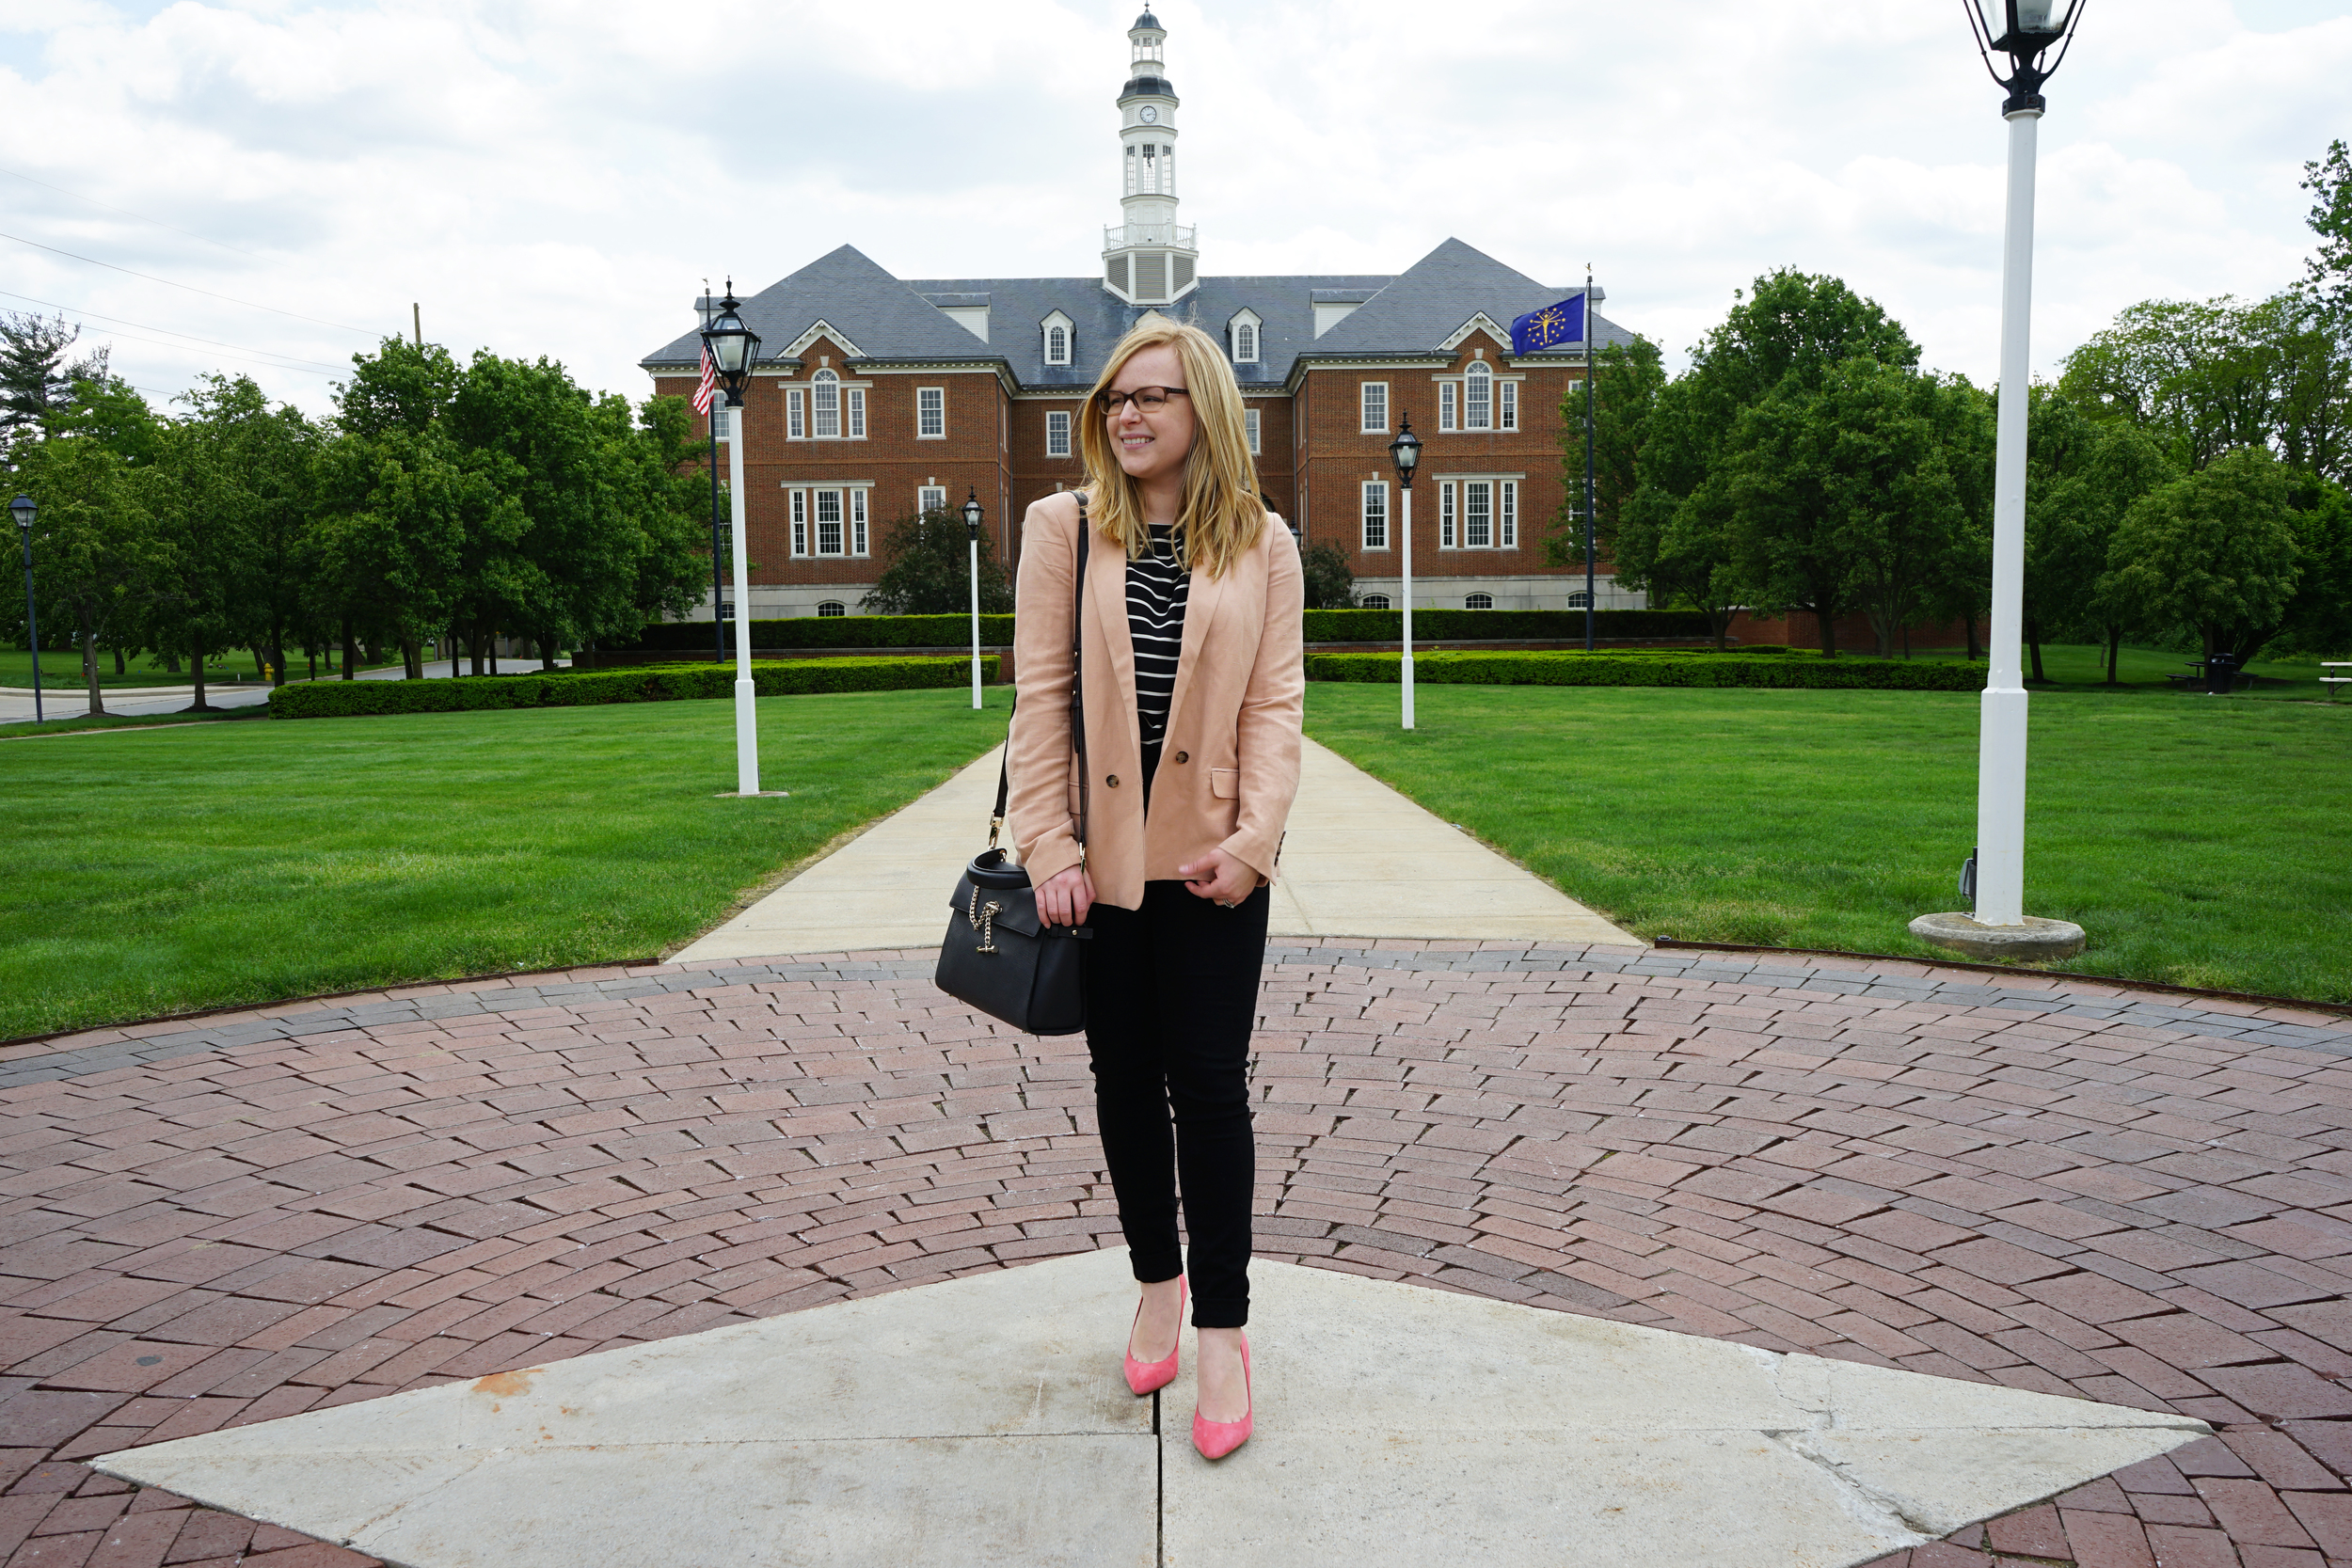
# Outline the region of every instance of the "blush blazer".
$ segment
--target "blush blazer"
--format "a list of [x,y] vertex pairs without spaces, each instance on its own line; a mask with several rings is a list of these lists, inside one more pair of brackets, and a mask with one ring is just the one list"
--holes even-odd
[[[1123,550],[1096,532],[1089,546],[1081,634],[1089,791],[1086,863],[1101,903],[1138,909],[1147,880],[1177,879],[1177,868],[1219,847],[1271,882],[1298,779],[1303,697],[1302,578],[1296,544],[1282,520],[1269,513],[1259,542],[1217,578],[1199,569],[1191,574],[1171,706],[1147,821]],[[1018,577],[1014,661],[1019,698],[1010,730],[1008,823],[1016,855],[1036,884],[1077,863],[1078,758],[1070,732],[1072,619],[1079,512],[1074,494],[1041,499],[1025,513]]]

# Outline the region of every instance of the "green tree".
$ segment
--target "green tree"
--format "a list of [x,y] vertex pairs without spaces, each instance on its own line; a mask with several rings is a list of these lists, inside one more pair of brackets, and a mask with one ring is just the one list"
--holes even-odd
[[1332,610],[1359,608],[1359,600],[1354,589],[1354,576],[1345,552],[1336,546],[1326,543],[1310,546],[1301,553],[1304,606],[1309,610]]
[[59,315],[46,319],[35,314],[0,310],[0,440],[45,428],[72,403],[74,383],[81,380],[106,382],[107,351],[103,348],[76,359],[69,356],[81,329]]
[[1957,375],[1943,379],[1933,415],[1957,509],[1947,548],[1925,588],[1923,598],[1927,612],[1941,619],[1959,619],[1964,626],[1966,657],[1973,660],[1980,655],[1979,628],[1989,614],[1991,592],[1992,513],[1996,441],[1994,394]]
[[2328,657],[2352,657],[2352,499],[2342,484],[2312,476],[2298,476],[2292,487],[2299,577],[2296,594],[2286,606],[2274,644],[2280,651]]
[[96,649],[133,630],[168,566],[168,547],[156,534],[151,506],[156,470],[133,464],[97,440],[57,436],[43,440],[24,436],[14,444],[15,483],[40,506],[32,542],[36,603],[44,625],[72,626],[80,647],[90,715],[103,714]]
[[[191,548],[182,593],[197,593],[187,603],[213,607],[202,613],[221,616],[218,635],[249,646],[278,686],[288,678],[288,648],[320,646],[327,606],[320,590],[316,482],[321,433],[299,410],[282,404],[274,408],[250,377],[212,374],[183,397],[190,409],[183,433],[183,451],[198,462],[204,514],[187,515],[173,531]],[[209,532],[221,547],[199,547],[197,541]]]
[[2264,448],[2247,446],[2146,495],[2125,512],[2113,532],[2105,594],[2144,624],[2187,627],[2198,635],[2205,657],[2227,654],[2246,661],[2278,631],[2298,582],[2290,475]]
[[2320,242],[2317,254],[2307,260],[2306,289],[2339,316],[2352,315],[2352,153],[2343,139],[2335,139],[2323,159],[2306,163],[2302,188],[2312,192],[2315,200],[2306,221]]
[[[969,610],[971,595],[967,530],[959,513],[949,509],[911,515],[893,523],[883,533],[879,553],[884,563],[874,589],[862,598],[861,608],[872,613],[901,615],[962,613]],[[978,538],[979,606],[982,613],[1010,613],[1014,608],[1013,585],[994,557],[989,533],[983,528]]]
[[[1638,337],[1631,344],[1612,344],[1597,355],[1592,385],[1597,539],[1623,580],[1626,575],[1614,550],[1624,514],[1641,482],[1640,460],[1655,402],[1668,383],[1658,345]],[[1582,510],[1584,490],[1586,401],[1581,387],[1571,387],[1561,402],[1564,503],[1544,542],[1549,565],[1582,565],[1584,558]]]

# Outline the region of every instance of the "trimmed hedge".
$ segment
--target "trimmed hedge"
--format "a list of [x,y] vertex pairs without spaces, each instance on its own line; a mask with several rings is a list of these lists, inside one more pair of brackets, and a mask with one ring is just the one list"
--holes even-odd
[[[1415,641],[1530,641],[1581,640],[1585,633],[1584,610],[1491,610],[1415,609],[1414,615]],[[1711,637],[1707,614],[1698,610],[1598,610],[1594,616],[1596,637],[1614,639]],[[1306,642],[1399,641],[1404,634],[1402,610],[1343,610],[1305,611],[1303,636]]]
[[[748,622],[753,649],[937,647],[968,645],[972,633],[969,614],[953,615],[803,617]],[[675,622],[649,625],[634,642],[602,651],[699,651],[712,647],[714,639],[710,622]],[[1012,643],[1013,615],[982,615],[979,633],[984,645],[1005,646]]]
[[[1951,661],[1917,662],[1848,657],[1831,659],[1801,651],[1766,658],[1691,650],[1689,657],[1662,653],[1618,654],[1569,652],[1483,653],[1436,653],[1415,656],[1416,684],[1729,687],[1901,689],[1979,691],[1987,679],[1986,663]],[[1393,654],[1316,654],[1305,658],[1308,680],[1398,683],[1401,679],[1401,657]]]
[[[733,695],[736,665],[667,663],[644,668],[438,680],[366,680],[306,683],[278,688],[268,700],[272,718],[294,719],[722,698]],[[758,695],[958,688],[970,680],[969,657],[807,658],[755,663],[751,668]],[[992,684],[997,676],[998,657],[982,656],[982,681]]]

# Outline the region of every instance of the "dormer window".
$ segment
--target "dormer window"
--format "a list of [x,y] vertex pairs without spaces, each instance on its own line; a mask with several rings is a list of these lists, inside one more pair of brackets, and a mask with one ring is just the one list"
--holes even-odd
[[1068,366],[1073,362],[1074,326],[1070,318],[1057,309],[1041,322],[1042,359],[1047,366]]
[[1245,309],[1230,319],[1228,325],[1229,348],[1234,364],[1254,364],[1260,362],[1262,324],[1254,311]]

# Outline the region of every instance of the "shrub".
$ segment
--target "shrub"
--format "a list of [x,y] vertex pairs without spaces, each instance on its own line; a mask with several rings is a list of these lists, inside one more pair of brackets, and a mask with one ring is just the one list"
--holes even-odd
[[[972,631],[968,614],[803,617],[748,622],[753,649],[831,648],[955,647],[967,645]],[[632,644],[615,645],[606,651],[701,651],[713,647],[712,625],[705,621],[649,625]],[[1010,614],[983,614],[979,632],[983,644],[1002,646],[1012,642],[1013,618]]]
[[[271,717],[293,719],[721,698],[733,695],[736,666],[678,662],[636,669],[541,673],[527,675],[421,681],[388,680],[306,683],[278,688],[270,696]],[[969,658],[941,657],[807,659],[754,663],[754,687],[759,695],[956,688],[969,681]],[[997,656],[983,656],[983,681],[993,682],[997,674]]]
[[[1676,653],[1585,654],[1581,652],[1439,653],[1415,656],[1416,684],[1816,688],[1974,691],[1982,689],[1988,671],[1984,662],[1912,662],[1848,657],[1830,659],[1800,651],[1765,658],[1686,649]],[[1401,657],[1394,654],[1316,654],[1305,658],[1309,680],[1395,683],[1401,681]]]
[[[1528,641],[1581,640],[1585,631],[1584,610],[1488,610],[1416,609],[1414,615],[1415,641]],[[1705,612],[1645,610],[1604,610],[1595,612],[1595,634],[1602,638],[1694,638],[1712,637]],[[1303,639],[1308,642],[1399,641],[1404,633],[1401,610],[1342,610],[1306,611]]]

